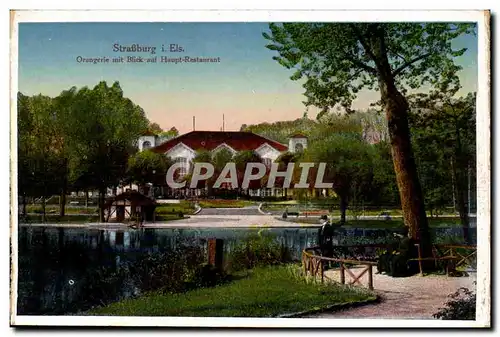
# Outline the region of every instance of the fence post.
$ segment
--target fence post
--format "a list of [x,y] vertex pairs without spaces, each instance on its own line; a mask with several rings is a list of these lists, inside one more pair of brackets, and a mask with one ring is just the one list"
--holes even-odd
[[417,244],[415,245],[417,245],[418,261],[420,273],[420,276],[423,276],[422,260],[421,253],[421,248],[419,243]]
[[341,284],[345,284],[345,270],[344,263],[342,262],[340,262],[340,272]]
[[370,265],[368,265],[368,286],[370,290],[373,290],[373,267],[370,263]]
[[223,266],[223,240],[221,239],[209,239],[208,242],[208,263],[218,269],[222,270]]
[[321,276],[321,283],[324,283],[324,267],[323,260],[320,260]]

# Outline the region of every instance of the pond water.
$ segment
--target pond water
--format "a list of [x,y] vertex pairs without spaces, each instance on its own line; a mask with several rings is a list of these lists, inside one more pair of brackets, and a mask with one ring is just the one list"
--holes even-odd
[[[224,239],[224,249],[227,254],[232,248],[250,234],[259,232],[255,229],[154,229],[132,230],[100,230],[68,228],[21,227],[19,233],[18,314],[62,314],[68,311],[75,311],[71,308],[71,303],[80,301],[92,283],[88,276],[103,268],[113,269],[148,252],[152,253],[173,252],[179,245],[199,247],[206,250],[206,240],[210,238]],[[279,228],[264,230],[272,235],[291,251],[293,258],[298,259],[304,247],[316,245],[318,233],[318,228]],[[139,290],[132,285],[128,287],[124,286],[120,298],[134,296]]]
[[[224,251],[228,253],[251,233],[257,233],[259,229],[241,228],[216,229],[212,228],[121,230],[117,229],[108,230],[77,228],[31,227],[24,226],[19,228],[18,263],[18,315],[50,315],[73,314],[96,305],[110,303],[109,298],[100,303],[95,294],[113,292],[112,301],[139,295],[142,291],[134,280],[133,273],[117,274],[122,266],[139,258],[145,254],[171,254],[175,260],[180,248],[193,247],[199,250],[202,255],[206,254],[206,243],[209,238],[224,239]],[[293,259],[299,260],[303,249],[317,244],[318,228],[271,228],[264,230],[289,250]],[[377,243],[383,241],[393,230],[379,230],[351,229],[339,232],[340,243],[346,244]],[[440,235],[460,235],[460,229],[445,229],[439,229]],[[88,299],[93,293],[92,302]]]

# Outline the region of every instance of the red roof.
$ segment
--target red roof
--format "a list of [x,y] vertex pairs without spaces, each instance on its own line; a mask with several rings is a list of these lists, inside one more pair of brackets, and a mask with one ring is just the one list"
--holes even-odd
[[289,137],[292,138],[308,138],[307,136],[301,133],[298,133],[294,134],[291,136]]
[[266,143],[280,152],[286,151],[289,148],[285,145],[280,143],[250,132],[215,131],[193,131],[167,141],[152,149],[155,152],[165,153],[178,144],[182,143],[187,146],[196,151],[204,149],[210,151],[222,144],[226,144],[237,151],[252,150],[256,150],[262,145]]

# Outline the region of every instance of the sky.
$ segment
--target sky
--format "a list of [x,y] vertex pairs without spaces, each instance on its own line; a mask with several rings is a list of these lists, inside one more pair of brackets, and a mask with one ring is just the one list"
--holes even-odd
[[[95,86],[99,81],[119,82],[126,96],[144,109],[149,120],[158,123],[165,131],[174,126],[182,133],[192,131],[193,115],[196,119],[196,130],[221,130],[224,115],[225,131],[239,130],[242,124],[252,124],[300,118],[305,112],[303,90],[300,82],[290,80],[293,71],[284,68],[271,58],[277,53],[266,48],[267,41],[262,36],[262,32],[268,31],[268,23],[154,23],[19,23],[19,71],[18,75],[19,91],[26,95],[40,94],[54,96],[71,87]],[[469,50],[455,61],[464,68],[460,73],[463,94],[477,89],[477,36],[463,36],[452,42],[455,48],[465,47]],[[182,56],[221,58],[219,63],[159,63],[161,55],[171,58]],[[136,43],[142,46],[156,46],[156,54],[142,53],[121,53],[112,51],[114,44],[129,46]],[[358,109],[365,109],[378,99],[378,92],[362,91],[352,106]],[[112,57],[129,56],[157,57],[157,63],[112,63]],[[92,64],[76,61],[79,56],[86,58],[109,57],[109,63]],[[162,44],[168,49],[171,43],[183,48],[184,52],[161,52]],[[309,110],[309,117],[314,117],[318,110],[314,108]]]

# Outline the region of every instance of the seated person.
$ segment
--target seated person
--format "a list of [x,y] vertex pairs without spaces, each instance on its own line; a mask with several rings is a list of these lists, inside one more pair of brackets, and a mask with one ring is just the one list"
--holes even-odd
[[405,276],[409,274],[408,265],[408,259],[413,258],[414,250],[413,240],[408,235],[408,230],[406,226],[403,234],[394,234],[399,238],[394,242],[393,242],[388,251],[379,256],[377,267],[377,272],[380,273],[385,272],[389,275],[394,276]]

